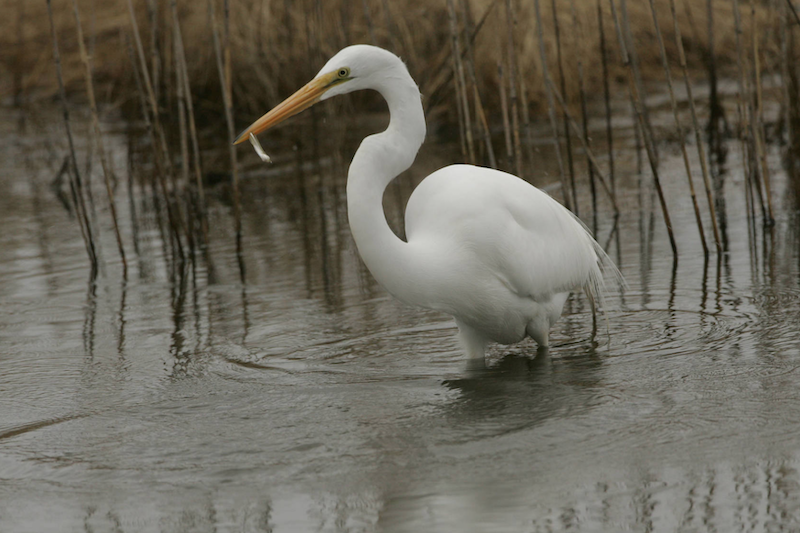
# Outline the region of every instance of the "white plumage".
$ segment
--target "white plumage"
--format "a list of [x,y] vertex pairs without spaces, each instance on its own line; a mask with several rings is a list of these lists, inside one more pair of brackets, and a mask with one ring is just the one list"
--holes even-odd
[[549,195],[517,177],[501,171],[469,165],[454,165],[438,170],[423,180],[410,196],[405,214],[407,242],[397,237],[388,226],[382,206],[383,193],[390,182],[411,165],[425,136],[425,121],[419,90],[399,57],[373,46],[359,45],[347,47],[334,56],[311,82],[248,128],[236,141],[241,141],[328,97],[362,89],[376,89],[386,100],[392,117],[386,131],[366,138],[359,147],[349,168],[347,190],[349,223],[359,252],[375,279],[394,296],[407,303],[448,313],[455,318],[467,356],[483,358],[488,341],[511,345],[530,335],[544,349],[549,345],[549,329],[560,316],[569,291],[586,289],[592,299],[602,298],[603,266],[619,273],[582,223]]

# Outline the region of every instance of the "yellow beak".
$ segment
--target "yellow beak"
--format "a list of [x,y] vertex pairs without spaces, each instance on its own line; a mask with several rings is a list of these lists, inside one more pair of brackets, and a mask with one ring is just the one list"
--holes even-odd
[[323,93],[330,88],[336,79],[338,73],[334,72],[312,80],[270,111],[253,123],[236,138],[233,144],[239,144],[248,138],[251,133],[255,135],[310,107],[319,101]]

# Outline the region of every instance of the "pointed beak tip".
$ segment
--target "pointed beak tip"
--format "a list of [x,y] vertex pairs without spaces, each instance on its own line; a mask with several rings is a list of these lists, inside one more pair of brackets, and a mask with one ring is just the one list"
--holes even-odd
[[255,135],[268,129],[288,118],[304,110],[320,101],[322,95],[328,88],[336,73],[335,72],[320,78],[314,79],[252,124],[233,141],[234,145],[244,142],[251,134]]

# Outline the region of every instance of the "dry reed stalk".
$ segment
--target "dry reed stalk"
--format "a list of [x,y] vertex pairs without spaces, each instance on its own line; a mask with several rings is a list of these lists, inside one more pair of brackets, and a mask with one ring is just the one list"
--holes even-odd
[[543,27],[539,0],[534,0],[535,15],[537,26],[537,34],[540,58],[542,66],[542,75],[545,82],[545,91],[548,108],[548,116],[551,128],[553,139],[553,143],[559,170],[559,176],[562,187],[562,196],[565,206],[572,211],[572,201],[569,187],[567,183],[566,179],[557,123],[555,105],[551,88],[553,86],[546,81],[549,77],[546,51],[544,41]]
[[751,170],[746,167],[745,174],[745,193],[748,233],[752,247],[752,242],[755,238],[754,234],[753,223],[755,219],[755,202],[753,198],[753,186],[752,184],[753,180]]
[[710,93],[709,100],[709,120],[707,128],[710,148],[710,152],[717,154],[721,153],[721,134],[719,130],[720,122],[724,122],[724,111],[720,102],[718,87],[718,82],[716,60],[714,24],[714,12],[712,0],[707,0],[706,4],[707,18],[707,35],[708,45],[707,52],[707,65],[709,76]]
[[139,30],[131,0],[127,0],[127,4],[129,9],[129,14],[133,35],[141,65],[141,74],[151,112],[153,115],[154,131],[160,129],[160,122],[159,113],[156,95],[147,66],[144,51],[141,40]]
[[760,161],[762,177],[767,204],[767,217],[764,222],[767,227],[772,227],[775,223],[771,197],[770,174],[766,154],[766,148],[764,139],[765,133],[763,114],[763,91],[762,87],[757,25],[755,5],[751,0],[751,18],[752,24],[751,33],[753,53],[753,63],[755,82],[756,95],[754,117],[752,122],[755,141],[755,148]]
[[[150,138],[157,172],[164,173],[161,151],[160,153],[153,126],[148,109],[148,103],[140,72],[140,68],[130,38],[126,36],[126,43],[131,64],[133,68],[134,79],[141,106],[142,116],[147,134]],[[155,191],[155,185],[151,183],[151,188]]]
[[230,0],[224,0],[223,3],[224,14],[223,37],[224,64],[225,68],[225,81],[231,106],[232,106],[232,66],[230,40]]
[[643,118],[643,129],[646,129],[645,140],[650,139],[651,143],[650,148],[654,156],[655,164],[658,165],[660,160],[659,152],[657,143],[655,142],[656,136],[653,129],[652,122],[650,118],[649,109],[646,104],[647,95],[644,86],[643,78],[640,65],[639,53],[634,41],[632,27],[627,6],[627,0],[620,0],[620,10],[622,27],[629,43],[627,52],[629,56],[639,100],[642,104],[639,110],[642,114]]
[[150,20],[151,37],[150,48],[150,55],[152,74],[151,75],[156,102],[160,101],[160,92],[161,80],[160,76],[161,70],[161,59],[158,35],[159,31],[159,26],[158,5],[157,0],[148,0],[147,4],[148,10],[148,16]]
[[[440,53],[438,58],[428,70],[435,73],[445,73],[436,77],[436,81],[430,86],[433,88],[428,91],[428,108],[436,107],[443,98],[442,95],[453,74],[452,69],[445,68],[446,63],[451,58],[446,49],[444,53]],[[478,34],[480,33],[493,9],[500,0],[493,0],[487,7],[477,25],[475,25],[469,37],[466,41],[470,47],[474,44]],[[497,62],[492,61],[492,69]]]
[[231,163],[234,212],[237,250],[241,250],[241,223],[240,200],[238,182],[238,168],[234,143],[235,137],[233,114],[232,97],[229,91],[230,85],[229,73],[231,68],[226,65],[226,58],[229,62],[230,55],[229,46],[224,51],[221,46],[219,32],[214,8],[213,0],[208,0],[208,13],[212,34],[216,58],[217,67],[221,85],[229,142],[229,152]]
[[[85,178],[84,188],[88,202],[90,218],[94,226],[98,226],[96,208],[94,198],[92,182],[92,168],[94,152],[94,145],[92,141],[87,145],[85,169],[82,177]],[[98,241],[97,246],[101,250],[98,256],[102,254],[102,242]],[[90,136],[93,135],[93,130],[91,130]]]
[[107,160],[94,92],[94,85],[90,60],[85,45],[84,38],[77,0],[73,0],[73,9],[76,25],[80,56],[85,68],[86,89],[92,118],[92,123],[104,177],[105,184],[113,226],[123,268],[123,279],[127,281],[127,261],[119,227],[115,201],[111,183],[111,171]]
[[517,62],[516,53],[516,48],[514,42],[514,27],[516,24],[516,20],[510,0],[505,0],[506,10],[506,17],[509,73],[508,77],[509,93],[509,98],[511,106],[511,117],[514,146],[514,159],[517,176],[524,179],[519,122],[519,102],[517,90],[517,80],[516,66]]
[[613,145],[612,112],[610,102],[610,91],[609,74],[607,60],[607,50],[601,0],[597,0],[597,10],[599,34],[599,40],[602,70],[603,87],[607,142],[609,162],[609,174],[612,197],[616,200],[616,192]]
[[[490,167],[497,168],[497,164],[491,138],[491,133],[484,109],[477,82],[475,71],[474,56],[472,46],[472,37],[465,40],[465,55],[467,70],[473,90],[474,104],[476,111],[476,116],[480,123]],[[473,36],[475,30],[471,21],[469,10],[469,5],[467,0],[462,0],[462,8],[466,25],[466,31],[468,36]]]
[[[525,76],[519,76],[519,88],[522,105],[521,105],[523,125],[525,136],[525,144],[527,159],[531,165],[534,160],[533,137],[530,118],[527,85],[525,81]],[[519,71],[519,65],[517,65],[517,70]]]
[[649,3],[661,58],[666,80],[676,129],[686,172],[692,203],[695,214],[699,234],[704,254],[707,255],[709,251],[704,232],[701,214],[697,199],[692,172],[685,141],[683,129],[679,116],[678,106],[674,91],[669,62],[667,56],[661,32],[656,8],[653,0],[649,0]]
[[[458,77],[461,88],[462,105],[464,108],[464,117],[466,121],[467,147],[469,150],[470,163],[475,164],[475,152],[474,129],[472,118],[469,107],[469,91],[467,79],[464,73],[465,69],[464,64],[464,55],[468,56],[472,54],[462,54],[461,49],[461,36],[464,32],[457,32],[455,36],[458,53]],[[454,31],[458,26],[457,15],[453,0],[447,0],[451,7],[453,28]],[[471,75],[469,82],[475,87],[475,76]],[[464,16],[464,26],[467,27],[467,14],[465,11]],[[463,51],[467,53],[470,49],[470,45],[466,44],[467,49]]]
[[491,139],[491,132],[480,97],[478,90],[477,85],[473,83],[477,114],[482,127],[483,135],[490,167],[497,170],[497,162]]
[[567,113],[566,114],[568,126],[572,128],[576,136],[580,141],[589,161],[593,167],[603,188],[608,195],[616,216],[619,212],[615,198],[612,193],[611,189],[603,172],[593,153],[581,134],[581,129],[569,112],[568,107],[562,96],[554,85],[552,80],[549,76],[544,80],[549,86],[563,112]]
[[[682,5],[687,22],[687,24],[690,28],[693,39],[698,43],[702,41],[699,32],[693,12],[691,5],[693,1],[689,0],[682,0]],[[701,50],[703,54],[707,54],[707,51]],[[704,61],[707,60],[706,56],[704,55]]]
[[[586,49],[583,29],[578,18],[575,4],[575,0],[570,0],[570,8],[575,38],[578,45],[579,52],[577,56],[577,68],[579,84],[579,95],[581,111],[582,131],[585,146],[591,146],[591,139],[589,133],[589,123],[587,106],[586,87],[582,56]],[[597,196],[594,171],[587,154],[587,160],[593,217],[596,224],[597,206]]]
[[208,227],[206,215],[206,205],[204,189],[202,181],[202,169],[193,102],[181,29],[178,17],[177,0],[171,0],[171,5],[176,45],[176,59],[178,63],[176,69],[180,71],[183,84],[182,90],[185,100],[189,129],[189,134],[192,146],[194,174],[199,203],[199,212],[204,242],[208,243]]
[[[800,79],[797,68],[788,68],[788,78],[785,83],[789,86],[789,94],[794,96],[789,99],[787,117],[790,125],[786,160],[795,198],[795,204],[800,206],[800,176],[798,172],[798,163],[796,154],[800,153],[800,135],[795,135],[800,129],[800,100],[795,95],[800,94]],[[787,35],[787,64],[793,66],[798,62],[797,50],[797,40],[796,31],[790,26]]]
[[[140,266],[139,270],[141,275],[142,270],[141,265],[141,252],[139,244],[139,227],[136,203],[137,194],[135,192],[136,188],[134,179],[135,173],[135,165],[137,145],[134,141],[134,137],[132,133],[133,127],[129,122],[127,128],[129,134],[127,136],[127,181],[126,179],[129,214],[130,216],[132,242],[134,251],[134,255],[138,258]],[[124,35],[126,46],[130,44],[126,35]]]
[[[740,9],[738,0],[733,0],[734,19],[736,40],[738,79],[738,92],[737,97],[740,120],[740,139],[743,163],[746,178],[745,183],[746,188],[752,186],[751,181],[757,180],[757,163],[753,161],[754,138],[750,136],[753,132],[750,111],[752,101],[745,78],[745,68],[743,48],[741,41],[742,30]],[[762,198],[760,196],[762,212],[766,213]],[[756,186],[756,190],[760,193],[760,186]]]
[[[678,251],[670,218],[659,176],[656,157],[653,147],[653,139],[645,124],[646,119],[643,110],[643,104],[636,79],[635,71],[636,67],[629,50],[633,45],[629,24],[624,24],[627,20],[627,6],[625,0],[621,0],[620,6],[624,27],[624,34],[621,27],[618,18],[614,12],[614,20],[617,27],[617,33],[620,40],[619,44],[622,61],[628,73],[629,88],[638,122],[644,138],[644,143],[651,169],[661,209],[663,214],[674,259],[677,261]],[[611,0],[612,6],[615,0]]]
[[715,205],[712,195],[710,179],[706,156],[703,146],[701,131],[694,101],[693,92],[688,70],[680,27],[678,23],[675,0],[669,0],[673,23],[673,29],[679,57],[679,62],[682,70],[691,116],[696,145],[700,162],[702,175],[711,219],[716,248],[718,253],[722,251],[722,246]]
[[161,125],[160,116],[156,95],[150,78],[139,30],[131,0],[127,0],[128,9],[131,27],[139,61],[141,67],[140,74],[147,96],[145,100],[149,105],[152,116],[152,138],[154,149],[156,153],[155,161],[158,169],[157,174],[157,181],[165,201],[168,219],[171,233],[170,244],[182,259],[184,256],[181,235],[185,233],[180,215],[175,213],[166,183],[166,174],[172,175],[172,169],[164,131]]
[[407,58],[407,62],[411,65],[415,65],[419,64],[419,57],[415,44],[416,31],[412,31],[410,25],[414,21],[409,21],[404,17],[405,7],[404,3],[394,2],[384,2],[390,13],[389,19],[400,43],[399,51],[402,51],[402,57]]
[[[575,174],[572,145],[572,139],[569,129],[566,111],[562,113],[566,152],[571,190],[573,197],[573,208],[576,215],[579,215],[579,209],[577,191],[575,180]],[[568,97],[566,90],[566,79],[564,74],[564,70],[560,32],[560,27],[558,19],[557,4],[557,0],[551,0],[552,13],[553,17],[553,27],[555,40],[560,91],[564,98]]]
[[628,93],[630,104],[630,109],[634,133],[635,150],[636,158],[636,172],[639,176],[639,185],[641,185],[641,175],[643,172],[643,159],[642,157],[643,143],[642,139],[643,137],[636,111],[636,106],[634,102],[634,97],[632,92],[628,89]]
[[460,129],[460,134],[462,153],[463,158],[469,160],[470,164],[475,164],[475,155],[471,121],[466,83],[457,26],[456,13],[453,0],[448,0],[447,3],[451,43],[455,88]]
[[[524,75],[518,75],[517,77],[519,84],[518,88],[520,103],[520,110],[523,126],[525,133],[525,152],[527,156],[527,160],[531,165],[534,160],[533,143],[530,120],[528,93]],[[515,52],[511,58],[514,62],[513,68],[515,73],[520,73],[519,55]],[[518,161],[521,167],[524,160],[519,141],[517,144],[518,156]],[[511,9],[513,25],[516,26],[517,22],[516,17]],[[469,4],[464,0],[464,6]],[[513,41],[513,32],[510,36]],[[517,130],[517,138],[519,138],[518,129]]]
[[[321,4],[322,0],[314,0],[313,7],[307,18],[307,24],[309,48],[313,53],[308,56],[316,62],[322,63],[327,59],[324,55],[321,42],[323,33],[322,16],[321,11],[322,9]],[[226,22],[226,35],[228,31],[228,25]],[[230,0],[225,0],[226,6]]]
[[[643,163],[641,155],[642,145],[642,135],[636,111],[636,106],[633,91],[629,88],[628,93],[631,106],[632,121],[635,139],[635,150],[637,163],[636,167],[638,175],[640,175],[640,185],[641,183],[641,176],[643,169]],[[620,47],[620,55],[622,59],[623,66],[627,66],[627,52],[624,45],[625,39],[616,9],[615,0],[609,0],[611,10],[612,18]]]
[[797,11],[792,2],[792,0],[786,0],[787,3],[798,25],[800,25],[800,16]]
[[90,281],[95,280],[98,270],[98,260],[91,223],[88,215],[83,193],[83,187],[78,166],[71,126],[70,118],[63,78],[62,66],[52,9],[51,0],[46,0],[53,44],[53,55],[55,64],[59,90],[59,98],[61,102],[69,149],[69,155],[71,164],[70,179],[70,190],[81,232],[90,262],[91,270]]
[[[782,134],[785,133],[786,143],[790,144],[792,136],[792,132],[790,116],[790,102],[788,48],[788,14],[786,4],[778,0],[774,0],[779,13],[780,35],[780,50],[779,57],[782,86],[781,119],[783,123]],[[791,5],[791,0],[786,1]],[[800,16],[798,20],[800,24]]]
[[457,77],[454,78],[454,82],[456,93],[456,107],[458,119],[458,126],[460,148],[462,161],[468,161],[468,153],[466,135],[465,131],[466,129],[463,106],[461,104],[461,87]]
[[[181,165],[182,187],[187,187],[189,182],[189,153],[188,128],[186,114],[186,107],[184,93],[183,73],[179,65],[175,65],[176,85],[176,95],[178,110],[178,118],[179,140],[181,156]],[[177,42],[177,37],[173,32],[173,45],[176,49],[179,46]],[[177,64],[178,60],[178,54],[174,53],[173,59]]]
[[498,60],[497,64],[498,74],[498,87],[500,91],[501,109],[506,150],[506,155],[509,162],[513,161],[513,146],[509,114],[508,103],[507,99],[505,78],[502,60]]
[[374,25],[369,7],[367,0],[362,0],[362,4],[365,18],[367,22],[367,25],[370,38],[372,44],[377,46],[378,44],[375,32]]
[[225,98],[226,106],[226,121],[228,125],[229,139],[229,148],[232,170],[232,181],[236,230],[237,256],[239,263],[242,282],[244,279],[244,265],[241,253],[241,199],[239,185],[237,154],[233,141],[235,140],[235,126],[233,108],[232,66],[230,40],[230,0],[224,0],[223,5],[224,9],[223,42],[224,74],[227,98]]
[[17,0],[17,29],[16,54],[16,67],[13,71],[13,98],[14,106],[20,106],[23,101],[23,69],[24,61],[25,17],[25,0]]

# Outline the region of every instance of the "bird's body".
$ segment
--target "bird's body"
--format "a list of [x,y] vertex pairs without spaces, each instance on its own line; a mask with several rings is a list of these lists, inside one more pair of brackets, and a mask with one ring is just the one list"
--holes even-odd
[[603,277],[601,267],[610,261],[580,221],[550,196],[516,176],[496,170],[469,165],[454,165],[438,170],[423,180],[411,195],[406,208],[406,242],[398,238],[388,226],[382,206],[383,193],[390,182],[411,165],[425,136],[425,121],[419,90],[401,60],[387,51],[372,46],[358,45],[345,48],[330,60],[315,79],[246,130],[239,141],[327,97],[359,89],[379,90],[389,105],[391,118],[388,130],[364,139],[349,168],[347,190],[349,223],[360,254],[376,280],[395,297],[410,304],[441,311],[455,317],[467,356],[483,357],[488,341],[511,345],[530,335],[541,347],[548,347],[550,327],[560,316],[569,291],[587,289],[592,297],[599,296]]
[[439,272],[437,280],[426,288],[427,300],[419,304],[454,315],[462,330],[469,329],[471,338],[505,344],[517,343],[529,335],[541,345],[548,346],[548,330],[560,315],[569,291],[582,288],[589,279],[600,274],[592,240],[580,223],[570,215],[563,217],[565,209],[545,193],[514,176],[500,171],[466,165],[453,165],[436,172],[424,180],[411,197],[406,212],[406,232],[408,243],[431,250],[421,255],[434,258],[430,272]]

